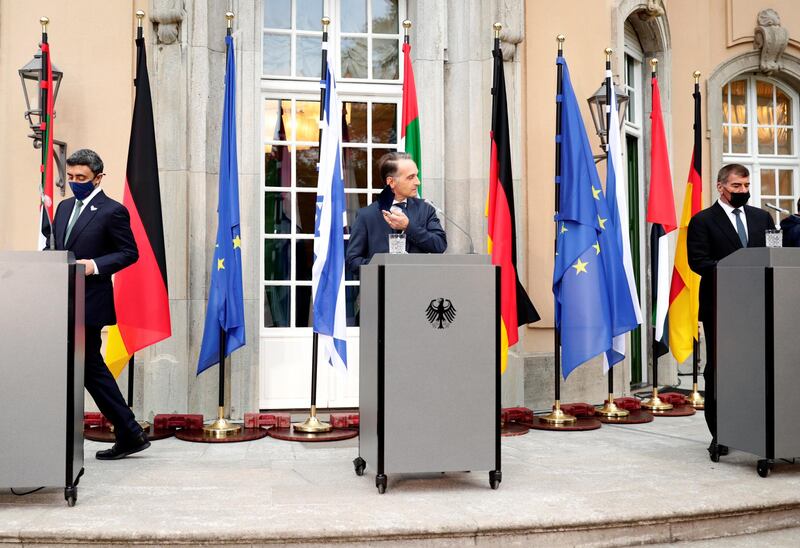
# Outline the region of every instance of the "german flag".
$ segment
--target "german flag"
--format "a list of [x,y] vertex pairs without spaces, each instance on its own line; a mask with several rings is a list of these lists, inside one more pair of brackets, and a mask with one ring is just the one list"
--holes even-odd
[[114,295],[117,324],[109,329],[105,362],[117,378],[135,352],[171,336],[164,236],[152,105],[144,40],[140,33],[136,40],[137,64],[135,85],[136,91],[129,147],[123,203],[130,213],[132,230],[139,250],[139,261],[116,274],[114,281]]
[[489,190],[486,214],[488,218],[488,252],[492,258],[492,264],[501,266],[501,372],[506,370],[508,348],[518,343],[518,326],[538,321],[540,317],[519,280],[516,267],[516,237],[513,186],[506,93],[502,54],[499,43],[499,39],[495,39],[493,54],[494,60],[494,69],[492,95],[491,157],[489,183]]

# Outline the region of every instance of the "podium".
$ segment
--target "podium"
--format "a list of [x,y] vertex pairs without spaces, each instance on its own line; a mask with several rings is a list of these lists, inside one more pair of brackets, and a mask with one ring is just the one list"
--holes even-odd
[[84,348],[84,268],[75,263],[73,255],[67,251],[27,252],[2,251],[0,255],[0,488],[64,487],[68,506],[74,506],[77,496],[77,484],[83,472]]
[[719,261],[716,271],[716,309],[718,442],[762,457],[757,463],[757,471],[762,478],[768,475],[774,459],[800,456],[800,399],[796,396],[800,386],[800,359],[797,346],[798,328],[800,324],[800,248],[744,248]]
[[359,456],[354,462],[356,474],[362,475],[367,465],[375,470],[378,492],[385,492],[388,474],[489,470],[491,487],[497,489],[501,480],[500,420],[500,363],[499,268],[490,264],[490,257],[482,255],[378,254],[361,269],[360,356],[359,398],[360,406]]

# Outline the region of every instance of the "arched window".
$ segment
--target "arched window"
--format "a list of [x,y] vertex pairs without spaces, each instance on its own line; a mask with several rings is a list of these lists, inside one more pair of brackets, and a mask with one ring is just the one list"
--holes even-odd
[[[793,212],[798,193],[798,151],[797,136],[798,96],[794,91],[776,80],[753,76],[739,76],[722,86],[722,134],[723,164],[741,163],[751,170],[751,204],[764,208],[771,204]],[[782,215],[777,212],[771,211],[777,223]]]

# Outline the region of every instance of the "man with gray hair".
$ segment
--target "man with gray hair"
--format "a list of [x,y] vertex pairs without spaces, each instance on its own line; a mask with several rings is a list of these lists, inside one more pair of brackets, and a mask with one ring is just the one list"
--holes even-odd
[[119,459],[148,448],[150,444],[123,397],[101,354],[101,331],[104,326],[116,324],[112,279],[112,275],[138,261],[138,249],[131,229],[129,213],[123,205],[107,197],[99,187],[104,175],[102,160],[93,150],[83,149],[75,152],[67,159],[67,178],[74,197],[63,200],[58,206],[53,223],[56,249],[71,251],[85,270],[85,386],[105,417],[113,423],[116,441],[111,449],[100,451],[95,456],[101,460]]

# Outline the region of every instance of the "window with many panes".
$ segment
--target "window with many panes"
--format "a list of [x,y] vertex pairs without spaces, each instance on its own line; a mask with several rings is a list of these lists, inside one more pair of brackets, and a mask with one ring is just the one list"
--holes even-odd
[[[722,135],[723,163],[739,163],[747,166],[751,172],[751,204],[764,208],[768,203],[793,212],[798,193],[797,113],[798,103],[796,93],[777,81],[754,76],[738,77],[722,87],[723,131]],[[782,214],[771,211],[778,223]]]
[[[328,56],[337,64],[337,90],[342,101],[343,153],[347,222],[343,236],[347,245],[349,229],[359,208],[371,203],[383,187],[377,172],[377,161],[384,153],[398,149],[400,105],[402,90],[400,54],[402,41],[400,22],[405,3],[395,0],[264,0],[262,85],[263,201],[264,205],[263,230],[264,254],[263,267],[263,328],[299,328],[312,326],[311,279],[318,153],[319,87],[322,31],[320,20],[324,13],[330,17]],[[358,282],[347,273],[346,283],[348,326],[358,325]]]

